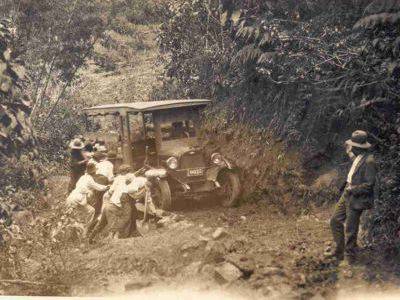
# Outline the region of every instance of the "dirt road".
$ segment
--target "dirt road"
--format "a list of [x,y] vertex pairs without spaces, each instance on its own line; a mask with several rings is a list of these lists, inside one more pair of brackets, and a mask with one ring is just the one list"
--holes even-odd
[[[95,246],[86,245],[71,250],[68,259],[67,273],[64,279],[71,286],[73,295],[87,295],[120,294],[125,292],[125,285],[133,281],[161,288],[178,287],[182,289],[192,286],[199,290],[216,289],[234,293],[246,299],[250,292],[258,297],[274,295],[299,296],[304,293],[297,288],[307,286],[306,275],[296,270],[304,268],[298,264],[319,264],[312,255],[321,253],[328,235],[326,217],[326,213],[322,212],[317,215],[298,216],[284,215],[272,207],[263,203],[247,204],[241,207],[228,209],[222,208],[215,201],[211,200],[206,203],[187,203],[186,208],[177,210],[173,216],[165,218],[165,224],[158,228],[154,225],[139,228],[144,237],[121,240],[111,239],[99,240]],[[215,270],[226,262],[240,259],[247,267],[249,273],[243,272],[238,280],[219,280]],[[61,182],[54,182],[57,187],[54,191],[56,198],[60,198],[64,193],[62,187],[66,178],[60,177]],[[216,237],[215,233],[217,229],[223,232],[220,237]],[[320,285],[324,287],[330,279],[325,279]],[[312,293],[318,292],[318,288],[313,287]]]
[[18,262],[25,281],[0,282],[2,294],[23,295],[106,296],[118,296],[125,295],[155,299],[331,299],[365,299],[366,294],[397,292],[399,281],[382,266],[377,265],[372,256],[359,264],[350,266],[345,263],[339,265],[323,257],[331,237],[328,224],[330,208],[316,210],[306,214],[284,213],[267,202],[246,203],[237,208],[223,209],[213,198],[201,203],[189,201],[164,217],[159,225],[153,224],[138,227],[144,237],[125,239],[99,238],[94,245],[89,245],[70,230],[66,231],[72,239],[52,238],[52,232],[62,220],[62,213],[68,178],[63,175],[51,179],[48,207],[35,217],[34,227],[27,231],[32,239],[21,241],[19,257],[9,257]]
[[[312,299],[323,299],[337,296],[346,299],[348,293],[352,292],[362,296],[368,288],[375,292],[391,290],[392,286],[378,279],[365,278],[367,266],[349,266],[345,264],[340,266],[324,258],[323,253],[330,239],[328,223],[330,209],[319,209],[318,212],[301,215],[290,214],[285,215],[271,205],[264,202],[243,205],[237,208],[222,208],[214,200],[210,199],[202,203],[192,202],[187,203],[163,219],[162,226],[151,225],[138,227],[144,237],[120,240],[107,238],[98,240],[95,245],[77,244],[67,249],[67,261],[62,278],[63,282],[70,287],[69,295],[80,296],[119,295],[152,296],[156,299],[172,299],[190,294],[199,299],[225,298],[230,299]],[[58,177],[53,183],[53,194],[58,206],[63,197],[66,177]],[[226,264],[236,266],[232,269],[224,270]]]

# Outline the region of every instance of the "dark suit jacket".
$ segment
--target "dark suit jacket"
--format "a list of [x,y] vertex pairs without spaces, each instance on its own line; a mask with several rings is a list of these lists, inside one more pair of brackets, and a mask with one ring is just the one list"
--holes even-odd
[[353,175],[352,182],[349,193],[349,202],[350,208],[357,209],[369,209],[373,207],[374,197],[374,189],[376,177],[376,165],[374,157],[372,154],[366,154],[361,161],[358,166]]

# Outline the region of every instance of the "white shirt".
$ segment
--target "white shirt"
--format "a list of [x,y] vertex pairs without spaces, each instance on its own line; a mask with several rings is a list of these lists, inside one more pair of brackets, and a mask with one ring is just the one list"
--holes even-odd
[[146,185],[147,179],[148,178],[142,177],[136,177],[131,183],[127,185],[126,190],[127,188],[127,193],[130,194],[138,192],[140,188],[144,187]]
[[113,181],[114,177],[114,173],[113,171],[114,167],[112,163],[111,162],[107,160],[103,160],[96,164],[96,174],[105,176],[110,182]]
[[75,206],[80,205],[84,206],[87,205],[87,197],[91,195],[95,190],[98,191],[105,191],[107,188],[107,186],[96,183],[91,175],[90,175],[86,173],[82,176],[81,176],[77,183],[75,188],[70,194],[67,199],[67,205],[70,206],[77,207]]
[[[147,179],[143,177],[136,177],[134,174],[130,173],[125,175],[119,175],[115,178],[113,183],[109,191],[111,195],[109,202],[121,208],[121,198],[124,194],[128,194],[136,192],[145,185]],[[127,180],[132,181],[127,185]]]
[[109,202],[119,207],[121,207],[121,198],[124,193],[126,193],[126,185],[127,175],[119,175],[114,178],[114,180],[109,190],[109,194],[111,195]]
[[107,148],[103,145],[101,145],[97,143],[94,145],[94,149],[95,147],[96,151],[103,152],[107,152]]
[[352,183],[352,179],[355,172],[358,167],[359,164],[364,156],[364,155],[359,154],[354,160],[350,170],[348,174],[347,181],[347,183],[351,184]]

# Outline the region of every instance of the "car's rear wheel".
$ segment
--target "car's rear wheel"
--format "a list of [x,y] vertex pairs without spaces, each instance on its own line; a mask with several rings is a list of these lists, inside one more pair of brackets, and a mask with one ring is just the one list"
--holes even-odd
[[228,172],[224,172],[218,176],[218,182],[220,183],[221,187],[221,194],[220,192],[221,197],[220,201],[223,207],[234,207],[237,203],[239,199],[241,187],[240,184],[240,180],[238,174],[230,171],[226,171]]
[[157,184],[155,188],[155,204],[157,207],[167,211],[171,209],[172,205],[172,199],[171,190],[169,184],[167,180],[160,180]]

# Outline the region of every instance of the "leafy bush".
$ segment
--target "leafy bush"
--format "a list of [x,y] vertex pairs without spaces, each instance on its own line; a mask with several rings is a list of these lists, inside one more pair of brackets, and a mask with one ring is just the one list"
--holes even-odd
[[48,119],[53,117],[59,103],[65,101],[68,97],[68,91],[76,78],[79,70],[84,65],[91,54],[95,43],[101,36],[107,23],[107,17],[106,8],[94,0],[84,1],[70,1],[66,0],[58,1],[51,0],[37,1],[26,1],[18,2],[7,0],[0,4],[1,14],[12,20],[12,27],[15,34],[11,44],[12,55],[26,62],[26,69],[29,79],[26,89],[33,103],[31,117],[33,125],[39,132],[45,128],[49,129],[52,127],[46,127]]
[[30,107],[29,99],[22,88],[25,87],[23,75],[17,75],[22,73],[16,73],[23,71],[23,66],[10,56],[10,51],[9,46],[11,39],[11,35],[8,22],[3,21],[0,25],[0,63],[2,71],[0,78],[0,168],[2,171],[2,176],[0,176],[0,196],[5,193],[13,193],[18,186],[22,186],[29,187],[33,185],[39,184],[41,168],[32,164],[28,167],[25,162],[21,162],[21,156],[28,158],[28,161],[33,161],[38,157],[38,153],[35,147],[35,140],[29,119]]
[[117,66],[117,64],[108,56],[103,54],[97,53],[95,53],[93,57],[93,59],[96,65],[100,67],[103,70],[107,72],[114,71],[116,70]]
[[[112,7],[114,17],[115,16],[120,16],[128,22],[135,24],[153,24],[159,22],[159,9],[164,1],[160,0],[118,0],[113,2]],[[121,29],[125,26],[120,27],[124,22],[120,23],[121,19],[114,22],[114,26]],[[121,32],[117,30],[117,32],[122,33],[128,33],[126,32]]]
[[9,47],[11,38],[11,34],[7,22],[3,21],[0,25],[0,63],[1,67],[0,88],[0,156],[0,167],[3,165],[2,160],[12,157],[17,157],[23,149],[32,148],[34,141],[29,120],[30,104],[29,99],[22,91],[24,77],[23,76],[23,66],[19,65],[15,60],[10,57],[10,51]]
[[164,63],[166,66],[166,75],[174,81],[179,94],[174,96],[189,97],[211,97],[216,84],[220,79],[220,75],[226,72],[226,68],[229,67],[229,60],[233,45],[228,32],[224,31],[219,20],[209,14],[209,8],[206,1],[170,1],[163,12],[163,16],[165,20],[162,24],[159,39],[161,51],[165,52]]
[[[76,2],[77,7],[48,6],[49,1],[40,3],[44,6],[35,6],[33,2],[26,1],[20,6],[18,11],[13,11],[13,5],[9,3],[2,3],[4,7],[3,13],[7,12],[16,17],[8,24],[2,24],[0,36],[1,52],[0,59],[4,66],[1,81],[1,88],[0,99],[1,103],[0,148],[1,158],[0,165],[4,173],[0,180],[1,188],[10,186],[14,189],[27,188],[36,188],[45,175],[41,174],[41,170],[47,170],[46,164],[48,159],[56,159],[60,162],[59,149],[65,148],[66,140],[80,130],[79,126],[83,121],[76,121],[78,114],[75,106],[71,103],[62,109],[55,109],[58,101],[65,96],[67,88],[71,85],[71,81],[75,79],[73,74],[85,60],[84,56],[93,46],[92,34],[97,34],[101,28],[101,23],[93,24],[98,21],[94,15],[90,15],[93,3],[88,1],[84,8],[80,2]],[[69,23],[74,24],[82,21],[84,26],[93,25],[90,31],[78,31],[74,29],[74,36],[67,32],[72,28],[61,28],[52,21],[69,8],[78,9],[87,15],[74,15],[77,10],[71,10]],[[36,143],[31,124],[30,117],[32,106],[35,111],[36,121],[40,120],[39,125],[36,129],[42,129],[44,120],[48,125],[45,135],[40,135],[40,148]],[[52,33],[51,40],[47,40],[45,34],[49,29]],[[20,159],[21,155],[28,157],[28,162],[22,163]],[[58,95],[55,100],[48,94],[50,90],[54,94]],[[68,16],[57,19],[62,23]],[[32,33],[30,25],[34,26],[36,31]],[[30,101],[31,97],[39,99],[35,101]],[[24,64],[24,60],[30,63]],[[12,31],[8,28],[17,29]]]
[[[302,211],[299,208],[308,206],[308,196],[309,192],[305,185],[306,177],[301,167],[300,156],[295,152],[286,152],[283,143],[275,140],[267,130],[252,127],[249,124],[237,123],[232,124],[225,118],[228,114],[221,115],[218,111],[222,108],[220,107],[206,113],[203,118],[202,140],[206,142],[204,146],[209,157],[212,153],[221,152],[239,167],[241,177],[243,201],[257,201],[261,200],[266,201],[275,205],[284,213],[290,212],[292,213]],[[224,109],[225,114],[229,110],[225,102]]]

